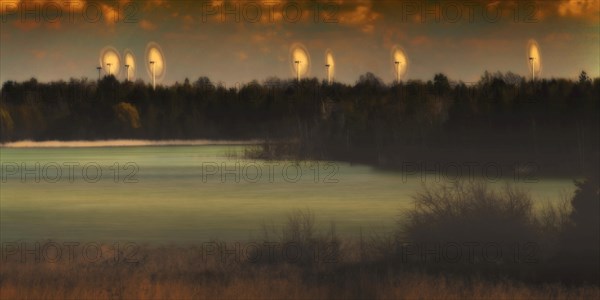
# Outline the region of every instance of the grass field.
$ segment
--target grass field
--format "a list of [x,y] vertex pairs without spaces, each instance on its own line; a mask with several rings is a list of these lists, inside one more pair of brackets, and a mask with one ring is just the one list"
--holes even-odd
[[334,223],[328,230],[318,230],[312,210],[294,211],[288,215],[288,221],[280,227],[263,224],[264,237],[257,239],[237,242],[216,240],[188,245],[140,245],[133,243],[67,243],[58,241],[32,242],[3,242],[0,269],[0,299],[600,299],[597,248],[592,224],[577,231],[571,231],[571,237],[586,237],[582,240],[567,239],[559,232],[569,232],[565,219],[570,211],[558,208],[546,211],[539,220],[535,215],[528,194],[508,187],[502,194],[480,185],[458,186],[451,188],[427,189],[415,197],[415,206],[397,232],[388,235],[366,234],[356,238],[337,235]]

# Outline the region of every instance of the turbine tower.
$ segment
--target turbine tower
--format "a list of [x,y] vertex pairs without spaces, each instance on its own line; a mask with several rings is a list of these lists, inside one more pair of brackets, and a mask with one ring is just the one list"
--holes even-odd
[[155,89],[156,80],[155,79],[155,61],[150,61],[149,63],[151,64],[152,68],[152,77],[153,85],[153,89]]
[[329,69],[330,71],[330,64],[326,64],[325,66],[327,70],[327,80],[328,84],[331,84],[330,74]]
[[399,66],[400,62],[398,61],[393,62],[395,63],[396,77],[396,83],[400,82],[399,81]]
[[98,80],[102,79],[101,78],[101,73],[102,67],[99,66],[95,68],[98,70]]
[[130,65],[129,64],[125,64],[126,72],[126,81],[128,82],[130,80],[129,73],[129,69]]
[[112,64],[111,63],[107,63],[108,69],[108,73],[109,77],[111,74],[111,68]]
[[536,80],[535,79],[535,67],[534,63],[535,59],[534,57],[529,57],[530,62],[531,62],[532,69],[531,73],[532,71],[532,81]]
[[297,59],[294,63],[296,64],[297,78],[297,82],[299,82],[299,64],[302,63],[298,60]]

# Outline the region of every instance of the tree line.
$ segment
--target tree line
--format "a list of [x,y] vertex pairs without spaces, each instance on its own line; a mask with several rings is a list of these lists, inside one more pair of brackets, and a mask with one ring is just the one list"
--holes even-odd
[[188,78],[182,83],[153,87],[142,81],[118,81],[114,76],[105,76],[99,80],[79,79],[42,83],[33,78],[23,82],[7,81],[2,85],[0,111],[0,141],[32,140],[165,139],[257,139],[268,141],[253,154],[264,159],[288,156],[300,158],[337,159],[393,166],[403,159],[436,158],[442,160],[476,158],[523,160],[534,159],[579,169],[583,168],[598,156],[598,122],[600,91],[600,78],[592,80],[583,71],[578,80],[560,79],[543,79],[532,81],[512,73],[493,73],[485,72],[477,83],[454,82],[443,74],[436,74],[432,80],[412,80],[386,84],[372,73],[364,74],[352,85],[309,78],[297,80],[273,78],[232,87],[201,77],[192,83]]

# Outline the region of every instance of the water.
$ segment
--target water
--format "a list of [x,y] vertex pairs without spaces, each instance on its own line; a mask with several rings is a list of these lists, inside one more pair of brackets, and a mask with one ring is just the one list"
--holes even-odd
[[[213,238],[225,240],[243,240],[262,236],[262,223],[279,224],[285,220],[286,215],[295,209],[310,209],[316,214],[318,228],[328,228],[334,221],[339,234],[356,236],[360,232],[391,232],[403,210],[411,205],[411,197],[421,189],[424,184],[446,179],[435,174],[414,174],[407,176],[401,172],[383,171],[366,166],[323,162],[302,163],[284,162],[272,163],[231,158],[242,153],[245,146],[235,145],[196,145],[183,146],[100,147],[94,148],[0,148],[2,167],[2,182],[0,192],[0,231],[2,241],[32,240],[101,241],[125,241],[159,243],[175,243],[202,242]],[[509,181],[530,191],[538,204],[559,200],[562,195],[570,195],[574,189],[571,179],[542,178],[533,182],[515,181],[512,176],[507,177],[492,184],[500,186]]]

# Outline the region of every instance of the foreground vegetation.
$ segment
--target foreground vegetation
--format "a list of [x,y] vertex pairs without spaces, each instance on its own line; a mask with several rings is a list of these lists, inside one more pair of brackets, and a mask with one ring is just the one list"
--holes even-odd
[[2,281],[0,285],[0,298],[5,299],[597,299],[600,295],[600,287],[588,285],[570,287],[559,284],[529,285],[510,280],[498,280],[492,281],[480,278],[467,279],[449,275],[435,275],[412,272],[387,272],[383,270],[379,276],[372,271],[358,268],[352,271],[329,273],[307,273],[302,268],[287,265],[220,268],[198,266],[197,258],[193,251],[171,248],[150,251],[151,258],[146,263],[133,266],[106,263],[67,265],[42,264],[32,265],[9,264],[2,267]]
[[540,211],[534,209],[529,194],[508,186],[502,191],[493,190],[483,183],[459,183],[455,185],[427,187],[414,198],[414,208],[401,215],[397,231],[392,234],[366,234],[354,239],[337,236],[334,224],[327,230],[318,230],[314,214],[309,211],[297,211],[290,214],[287,222],[281,226],[263,224],[264,236],[259,240],[239,242],[216,240],[189,246],[143,246],[132,251],[122,247],[119,251],[103,251],[103,257],[92,261],[77,257],[54,262],[29,260],[23,261],[22,256],[4,253],[0,273],[0,299],[332,299],[531,299],[594,299],[600,297],[599,252],[598,180],[594,179],[579,183],[574,197],[563,206],[549,206]]
[[[141,247],[134,262],[125,262],[109,255],[98,261],[22,262],[18,256],[3,257],[0,269],[0,298],[142,299],[239,298],[304,299],[476,298],[481,299],[548,298],[596,298],[600,297],[599,190],[598,178],[600,79],[590,80],[583,72],[578,81],[557,79],[529,82],[513,74],[485,74],[477,84],[455,83],[439,73],[431,82],[413,81],[384,85],[374,74],[365,74],[352,86],[336,83],[329,85],[310,78],[298,82],[272,79],[260,85],[257,81],[234,89],[211,83],[208,78],[152,89],[142,82],[119,82],[112,76],[98,81],[76,80],[43,84],[33,80],[21,83],[5,82],[0,105],[0,142],[27,139],[87,140],[125,138],[162,139],[265,139],[264,145],[247,151],[245,156],[261,158],[327,159],[357,161],[393,168],[407,162],[475,162],[514,166],[518,162],[533,162],[540,172],[585,175],[588,179],[577,183],[577,193],[566,203],[536,211],[528,194],[510,187],[497,192],[480,183],[426,188],[414,198],[414,208],[399,217],[398,231],[388,235],[366,233],[357,240],[337,236],[333,224],[329,231],[316,231],[314,215],[309,212],[294,212],[283,227],[264,225],[264,239],[244,242],[239,247],[251,250],[233,259],[226,253],[237,245],[230,241],[210,241],[210,253],[204,244],[189,246]],[[268,255],[272,245],[291,245],[305,255],[293,260],[288,254]]]

